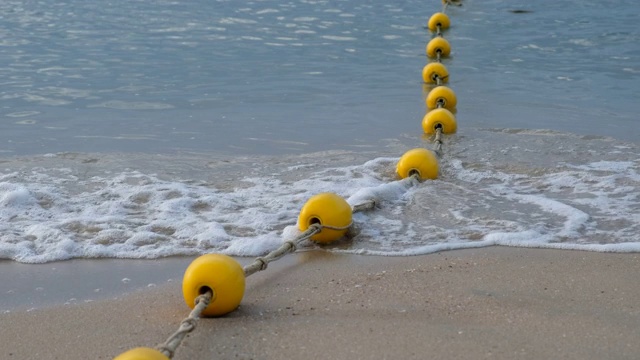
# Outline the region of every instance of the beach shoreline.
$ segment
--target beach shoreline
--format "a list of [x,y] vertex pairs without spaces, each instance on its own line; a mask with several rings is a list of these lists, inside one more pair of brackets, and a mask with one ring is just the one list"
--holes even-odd
[[[502,247],[459,250],[410,257],[380,257],[337,254],[323,251],[309,251],[293,254],[271,264],[267,270],[249,277],[244,298],[239,309],[223,317],[201,320],[177,351],[175,359],[217,358],[222,359],[328,358],[337,359],[401,358],[406,359],[562,358],[567,359],[637,358],[640,353],[640,309],[637,305],[640,288],[636,278],[640,270],[640,253],[627,254]],[[182,299],[179,280],[166,282],[106,299],[6,312],[0,315],[0,359],[64,359],[86,358],[109,359],[131,348],[142,346],[154,347],[174,332],[189,310]],[[241,258],[244,265],[253,259]]]

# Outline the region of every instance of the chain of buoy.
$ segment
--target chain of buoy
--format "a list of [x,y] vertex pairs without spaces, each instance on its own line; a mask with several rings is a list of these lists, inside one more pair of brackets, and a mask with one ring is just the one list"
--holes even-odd
[[[195,329],[199,318],[207,316],[221,316],[233,311],[239,306],[244,294],[246,277],[266,269],[269,263],[297,250],[301,242],[309,240],[319,244],[327,244],[345,236],[353,224],[352,213],[374,209],[379,204],[373,199],[351,206],[341,197],[333,193],[321,193],[310,198],[301,209],[297,222],[300,232],[294,239],[286,241],[277,249],[264,256],[258,257],[251,263],[243,268],[234,258],[221,254],[208,254],[200,256],[191,263],[186,270],[183,279],[182,288],[184,301],[192,310],[186,318],[181,321],[178,329],[163,343],[155,349],[144,347],[134,348],[118,356],[113,360],[161,360],[172,359],[178,348],[186,336]],[[401,180],[411,186],[425,180],[432,180],[438,178],[439,168],[437,156],[442,156],[443,134],[453,133],[456,129],[456,122],[450,110],[455,110],[456,98],[452,90],[443,85],[448,79],[448,72],[441,59],[449,54],[450,49],[441,32],[449,27],[449,19],[444,13],[449,4],[458,4],[460,0],[443,0],[443,12],[434,14],[429,20],[429,29],[436,32],[436,37],[444,40],[427,47],[427,54],[431,53],[436,60],[423,68],[423,78],[425,82],[437,85],[430,91],[426,101],[430,110],[423,119],[423,128],[427,134],[434,134],[435,151],[419,148],[409,150],[400,158],[396,166],[396,173]]]
[[443,63],[443,58],[448,57],[451,51],[451,47],[448,41],[444,38],[443,31],[450,27],[450,19],[445,13],[449,5],[461,5],[460,0],[443,0],[443,6],[442,11],[432,15],[428,22],[428,29],[434,33],[434,37],[428,43],[426,49],[427,56],[434,60],[423,68],[423,79],[425,83],[435,85],[429,92],[426,99],[427,111],[422,122],[423,131],[428,135],[433,135],[434,151],[439,158],[443,155],[443,140],[444,134],[454,133],[457,129],[457,123],[453,113],[456,109],[457,101],[455,94],[452,90],[444,85],[448,81],[449,75],[448,71]]
[[177,331],[170,336],[164,343],[157,348],[160,352],[168,358],[172,359],[176,351],[188,333],[192,332],[196,327],[197,322],[204,310],[209,304],[214,296],[213,291],[207,291],[203,294],[202,294],[196,298],[196,305],[187,318],[182,320]]
[[[250,264],[246,265],[243,269],[245,278],[257,272],[262,271],[267,269],[269,263],[277,260],[289,253],[295,252],[300,243],[311,238],[314,235],[318,233],[324,228],[334,230],[346,230],[352,226],[352,222],[349,225],[340,227],[327,225],[313,224],[305,231],[291,240],[286,241],[277,249],[262,257],[258,257]],[[172,359],[176,351],[188,333],[192,332],[196,327],[197,321],[215,296],[214,292],[209,289],[202,294],[195,298],[195,307],[186,318],[182,320],[177,331],[170,336],[163,344],[157,347],[158,351],[170,359]],[[362,203],[352,206],[352,212],[358,212],[373,209],[376,204],[376,200],[368,200]]]
[[[195,306],[188,316],[180,324],[178,330],[174,333],[161,345],[157,349],[164,355],[170,359],[172,359],[177,349],[187,334],[193,331],[196,327],[197,320],[201,317],[202,313],[208,306],[215,295],[212,290],[207,290],[202,294],[195,298]],[[248,265],[243,268],[244,276],[247,277],[255,273],[266,269],[269,263],[282,257],[286,254],[295,251],[299,243],[310,238],[322,230],[322,225],[315,224],[292,240],[285,241],[282,246],[263,257],[256,258],[253,263]]]

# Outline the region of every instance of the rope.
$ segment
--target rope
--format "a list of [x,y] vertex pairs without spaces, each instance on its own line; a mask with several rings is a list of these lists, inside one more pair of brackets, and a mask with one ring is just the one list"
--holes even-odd
[[187,318],[183,319],[177,331],[173,334],[161,345],[157,349],[171,360],[176,352],[176,350],[188,333],[192,332],[196,327],[197,322],[204,310],[209,304],[214,296],[214,295],[211,289],[205,293],[198,296],[195,300],[196,305],[190,313]]
[[433,78],[435,79],[436,85],[437,86],[441,86],[443,83],[443,78],[442,78],[436,74]]
[[326,226],[318,224],[312,224],[308,229],[293,239],[285,242],[277,249],[271,252],[265,256],[256,258],[253,263],[248,265],[243,268],[246,277],[247,277],[259,271],[265,270],[270,262],[277,260],[286,254],[295,251],[301,242],[310,238],[314,235],[318,233],[324,228],[330,228]]
[[443,143],[442,138],[442,128],[443,127],[440,126],[436,127],[436,131],[434,141],[436,144],[434,152],[440,157],[442,156],[442,147]]
[[368,200],[366,202],[352,206],[352,212],[354,213],[367,210],[373,209],[376,205],[376,201],[374,200]]

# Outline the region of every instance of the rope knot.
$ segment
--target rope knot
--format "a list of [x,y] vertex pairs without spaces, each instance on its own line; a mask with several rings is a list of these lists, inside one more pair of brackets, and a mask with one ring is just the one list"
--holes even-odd
[[291,240],[287,241],[284,242],[284,243],[289,245],[290,247],[290,252],[295,252],[297,250],[297,246],[295,242]]
[[254,260],[257,262],[261,263],[260,267],[260,271],[266,270],[268,266],[268,262],[262,257],[258,257]]
[[181,327],[183,331],[187,331],[188,332],[194,329],[196,325],[197,321],[197,319],[193,318],[185,318],[181,323],[180,327]]

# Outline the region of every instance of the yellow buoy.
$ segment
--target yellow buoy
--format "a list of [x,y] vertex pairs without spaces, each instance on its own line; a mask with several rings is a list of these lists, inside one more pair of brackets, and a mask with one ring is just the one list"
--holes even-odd
[[428,57],[433,58],[437,58],[437,52],[440,51],[440,55],[443,57],[449,56],[451,51],[451,47],[448,41],[441,37],[435,37],[427,43],[426,52]]
[[441,106],[451,111],[454,110],[457,104],[457,99],[454,91],[448,87],[444,86],[437,86],[430,91],[427,96],[425,101],[428,108],[430,109],[434,109],[438,108],[438,104],[441,103]]
[[117,356],[114,360],[169,360],[169,358],[159,351],[151,348],[139,347],[140,348],[135,348],[128,351]]
[[437,30],[438,25],[439,25],[441,30],[449,29],[450,25],[450,20],[448,16],[444,13],[440,12],[437,12],[432,15],[428,21],[428,26],[429,30],[436,32]]
[[442,82],[447,82],[449,77],[448,71],[444,65],[437,62],[433,62],[428,64],[423,68],[422,72],[422,76],[425,83],[437,83],[436,76],[442,80]]
[[455,133],[457,128],[457,125],[455,117],[450,111],[444,108],[438,108],[428,112],[424,117],[422,123],[423,130],[427,134],[434,134],[437,127],[441,127],[444,134]]
[[240,264],[234,259],[228,256],[220,254],[207,254],[197,258],[189,265],[184,274],[182,287],[184,300],[190,308],[195,308],[195,298],[204,293],[209,289],[213,291],[213,297],[210,303],[202,314],[205,316],[218,316],[226,314],[236,309],[242,300],[245,288],[245,280],[244,271]]
[[311,237],[311,240],[321,243],[330,243],[344,236],[352,222],[352,210],[350,205],[341,197],[333,193],[320,193],[310,198],[301,209],[298,220],[298,227],[300,231],[304,231],[308,229],[310,225],[318,223],[324,226],[321,232]]
[[432,179],[436,179],[438,175],[438,171],[439,167],[437,159],[433,152],[423,148],[417,148],[408,151],[402,156],[397,164],[396,173],[403,179],[417,173],[420,179],[421,180]]

